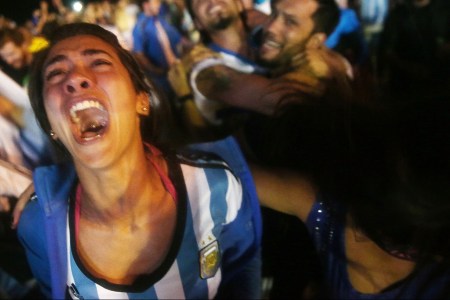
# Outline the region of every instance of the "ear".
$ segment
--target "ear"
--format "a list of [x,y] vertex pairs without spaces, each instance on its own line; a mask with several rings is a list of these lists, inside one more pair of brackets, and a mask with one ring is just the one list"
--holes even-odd
[[306,47],[308,49],[315,49],[319,48],[324,45],[325,42],[327,38],[327,35],[324,33],[315,33],[311,35],[307,42]]
[[150,98],[149,100],[150,95],[144,92],[141,92],[137,95],[136,110],[139,115],[146,116],[148,116],[150,112]]

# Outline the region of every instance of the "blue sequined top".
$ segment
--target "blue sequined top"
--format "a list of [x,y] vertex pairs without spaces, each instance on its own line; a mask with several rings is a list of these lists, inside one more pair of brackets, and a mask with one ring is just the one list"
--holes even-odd
[[346,211],[344,207],[333,202],[317,201],[313,206],[306,223],[307,226],[324,267],[324,276],[331,294],[330,299],[450,299],[450,272],[449,268],[437,263],[429,264],[424,266],[417,270],[405,280],[398,284],[395,284],[381,293],[373,294],[367,294],[361,293],[353,288],[348,277],[345,250],[345,242],[344,235]]

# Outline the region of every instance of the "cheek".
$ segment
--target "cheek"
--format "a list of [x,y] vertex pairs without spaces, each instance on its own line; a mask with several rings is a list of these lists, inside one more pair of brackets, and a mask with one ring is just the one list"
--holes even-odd
[[51,121],[52,123],[52,119],[54,119],[58,118],[60,110],[59,108],[60,106],[60,101],[55,97],[54,92],[52,89],[44,89],[44,96],[43,94],[44,99],[43,103],[46,114],[50,122]]
[[294,31],[290,30],[286,35],[286,45],[290,48],[294,47],[298,47],[304,44],[306,41],[307,36],[306,35],[304,31]]
[[107,97],[110,99],[111,105],[115,107],[119,110],[123,110],[127,111],[131,110],[135,110],[137,98],[138,98],[133,85],[130,80],[125,80],[124,77],[120,77],[121,79],[117,80],[114,78],[102,78],[98,80],[98,85],[104,87],[103,89],[104,93],[108,95]]
[[60,129],[60,125],[62,124],[62,120],[58,119],[55,113],[53,113],[51,109],[47,108],[47,106],[45,106],[45,111],[49,124],[51,132],[52,131],[56,133],[58,137],[62,136]]
[[44,101],[44,106],[45,112],[49,121],[51,126],[53,127],[53,126],[56,122],[56,115],[57,117],[56,111],[57,111],[53,103],[52,102]]

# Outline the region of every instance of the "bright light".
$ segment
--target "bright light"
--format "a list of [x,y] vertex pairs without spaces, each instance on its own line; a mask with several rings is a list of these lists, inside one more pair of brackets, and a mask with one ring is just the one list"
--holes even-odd
[[73,1],[72,7],[74,11],[78,13],[79,12],[83,9],[83,5],[81,1],[75,1],[74,3]]

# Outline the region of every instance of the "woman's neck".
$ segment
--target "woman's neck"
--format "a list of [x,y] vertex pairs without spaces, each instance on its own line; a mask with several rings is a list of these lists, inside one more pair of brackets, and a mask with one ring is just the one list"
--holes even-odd
[[379,293],[394,284],[408,277],[413,271],[415,267],[415,262],[399,259],[387,253],[352,226],[346,226],[345,233],[345,252],[347,260],[347,271],[350,282],[354,289],[363,293]]
[[[128,219],[134,219],[139,212],[148,211],[153,206],[158,205],[158,199],[164,198],[161,196],[166,192],[161,182],[160,176],[146,156],[143,148],[141,153],[134,156],[130,155],[107,168],[93,170],[82,166],[76,165],[77,171],[82,189],[81,198],[81,213],[83,217],[95,222],[107,223],[120,221],[127,222]],[[155,157],[155,163],[160,164],[163,170],[167,171],[164,160],[160,157]]]

